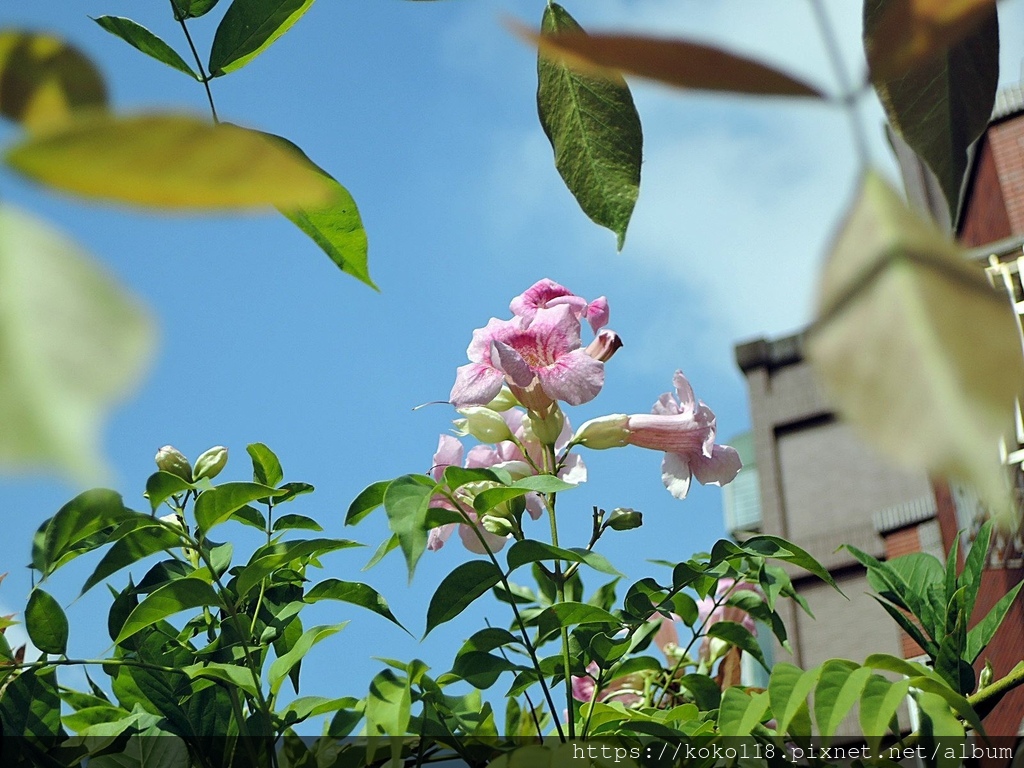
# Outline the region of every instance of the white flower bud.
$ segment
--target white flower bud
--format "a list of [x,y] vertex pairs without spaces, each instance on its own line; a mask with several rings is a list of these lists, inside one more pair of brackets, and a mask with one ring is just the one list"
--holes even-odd
[[155,463],[159,470],[175,475],[188,482],[193,482],[193,474],[191,465],[185,456],[179,451],[171,445],[167,445],[160,448],[155,457]]
[[624,414],[611,414],[587,421],[578,428],[573,438],[573,443],[597,450],[626,446],[630,432],[627,427],[628,416]]
[[511,439],[513,435],[501,414],[485,406],[469,406],[457,410],[465,418],[455,421],[456,429],[463,434],[468,434],[485,443],[496,443]]
[[222,446],[216,446],[207,450],[196,460],[194,474],[196,480],[204,479],[211,479],[217,476],[226,464],[228,456],[228,452],[226,448]]

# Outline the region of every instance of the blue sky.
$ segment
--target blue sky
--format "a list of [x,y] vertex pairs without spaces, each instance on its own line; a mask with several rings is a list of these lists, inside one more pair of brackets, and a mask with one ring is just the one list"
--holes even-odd
[[[171,442],[193,459],[210,445],[225,444],[233,454],[223,478],[248,479],[247,442],[264,441],[279,454],[288,479],[311,482],[318,488],[287,511],[316,516],[331,535],[356,538],[372,548],[329,556],[325,576],[367,581],[385,593],[399,618],[420,635],[428,596],[447,571],[470,556],[456,542],[424,558],[411,588],[396,554],[365,575],[358,571],[385,533],[382,519],[346,531],[341,524],[350,499],[375,480],[428,469],[437,438],[453,415],[445,405],[412,410],[417,404],[446,398],[474,328],[508,314],[508,300],[544,276],[590,299],[605,294],[625,346],[607,366],[607,386],[595,401],[569,414],[574,423],[609,412],[646,412],[680,367],[717,415],[722,439],[749,427],[746,393],[731,352],[737,341],[798,330],[810,318],[816,270],[836,220],[852,192],[856,169],[846,118],[828,105],[692,95],[634,82],[646,145],[641,194],[623,253],[616,254],[613,235],[588,222],[562,184],[535,114],[535,55],[501,26],[508,16],[538,24],[542,2],[334,3],[324,0],[253,64],[212,84],[221,118],[287,136],[350,189],[359,206],[370,238],[370,268],[380,294],[344,275],[285,219],[276,216],[186,217],[152,215],[59,197],[0,170],[2,200],[41,215],[82,244],[150,308],[162,336],[153,368],[136,394],[114,411],[103,440],[115,474],[107,481],[138,508],[156,448]],[[632,449],[585,455],[592,481],[562,500],[563,543],[585,544],[590,505],[635,507],[645,512],[645,528],[615,535],[603,550],[634,580],[651,572],[644,558],[683,559],[723,535],[720,490],[695,487],[686,502],[675,501],[660,485],[659,454]],[[835,90],[807,3],[566,0],[566,8],[586,27],[688,35],[761,56]],[[130,112],[166,109],[204,114],[202,86],[131,49],[90,22],[87,16],[130,15],[185,53],[184,40],[163,3],[78,0],[73,3],[7,3],[0,23],[61,33],[93,57],[106,75],[116,108]],[[460,642],[483,623],[508,621],[497,605],[479,606],[420,643],[358,609],[315,606],[306,625],[353,619],[346,630],[308,658],[304,694],[361,696],[380,665],[366,656],[421,657],[441,673]],[[19,612],[30,588],[26,564],[33,530],[80,489],[49,477],[35,475],[0,479],[6,531],[0,543],[1,604]],[[73,655],[101,655],[107,646],[105,593],[99,590],[70,606]],[[1024,3],[1001,2],[1003,82],[1018,80],[1023,50]],[[857,3],[829,3],[851,69],[861,72]],[[874,99],[861,111],[876,163],[892,172]],[[94,561],[58,574],[51,590],[68,606]],[[208,51],[221,8],[191,24],[200,51]],[[9,143],[17,134],[4,125],[0,139]]]

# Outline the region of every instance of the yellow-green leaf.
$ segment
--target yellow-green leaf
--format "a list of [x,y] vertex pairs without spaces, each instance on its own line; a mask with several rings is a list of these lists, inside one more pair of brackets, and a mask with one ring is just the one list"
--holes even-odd
[[64,129],[31,138],[7,151],[7,163],[26,177],[60,190],[88,197],[152,207],[180,209],[232,209],[263,206],[294,207],[331,205],[336,191],[329,181],[294,154],[258,132],[228,124],[214,125],[191,116],[158,114],[74,121]]
[[919,219],[880,176],[870,173],[828,257],[821,284],[819,316],[807,339],[807,353],[838,410],[868,442],[900,464],[939,475],[956,477],[973,484],[994,509],[1005,509],[1007,486],[997,444],[1013,423],[1013,404],[1024,380],[1021,346],[1016,321],[1007,297],[990,286],[979,265],[968,262],[964,252],[932,226]]
[[0,30],[0,114],[33,131],[66,121],[74,110],[105,110],[107,106],[107,90],[100,72],[86,56],[63,40],[51,35],[13,29]]
[[291,150],[314,171],[322,176],[334,191],[334,198],[329,205],[322,207],[281,209],[281,213],[310,238],[343,271],[375,289],[376,285],[370,277],[368,267],[368,239],[356,203],[349,191],[324,170],[313,162],[297,145],[282,137],[271,134],[265,135]]
[[149,361],[154,339],[152,325],[141,307],[75,244],[37,219],[8,206],[0,206],[0,359],[0,466],[4,470],[46,466],[79,480],[94,480],[103,470],[99,438],[103,419],[110,406],[132,390]]

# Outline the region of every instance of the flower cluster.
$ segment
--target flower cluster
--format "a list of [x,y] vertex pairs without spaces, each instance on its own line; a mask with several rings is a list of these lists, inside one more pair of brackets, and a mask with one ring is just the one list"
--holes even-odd
[[[459,367],[449,399],[462,417],[455,422],[458,436],[471,435],[484,443],[465,452],[461,442],[449,435],[441,435],[431,473],[440,482],[447,466],[504,469],[515,479],[541,474],[553,474],[570,483],[584,482],[587,470],[572,448],[604,449],[628,445],[664,451],[662,478],[666,487],[675,498],[686,498],[692,476],[703,484],[725,485],[735,477],[741,466],[736,450],[716,443],[716,418],[706,404],[697,400],[685,376],[677,370],[674,380],[677,395],[666,393],[655,403],[652,414],[615,414],[588,421],[573,435],[559,404],[579,405],[594,399],[604,385],[605,363],[623,346],[618,334],[608,329],[609,307],[605,297],[588,302],[552,280],[542,279],[510,302],[511,319],[492,318],[485,327],[475,330],[467,352],[469,363]],[[441,492],[433,505],[461,513],[465,523],[444,525],[431,532],[429,548],[439,549],[457,528],[465,545],[473,552],[498,551],[509,536],[522,537],[520,519],[512,509],[499,509],[480,518],[473,509],[473,498],[487,488],[474,482],[450,492]],[[542,497],[530,493],[525,508],[534,520],[544,513]],[[582,336],[584,320],[595,336],[584,348]]]

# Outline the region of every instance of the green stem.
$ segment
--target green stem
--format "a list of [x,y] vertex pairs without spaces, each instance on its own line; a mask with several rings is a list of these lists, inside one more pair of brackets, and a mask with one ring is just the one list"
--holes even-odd
[[[216,125],[220,123],[209,83],[211,76],[207,75],[184,19],[180,18],[178,21],[183,31],[196,64],[200,75],[200,80],[204,87],[210,108],[213,121]],[[175,15],[177,18],[177,9],[173,1],[171,0],[172,9],[175,9]]]
[[163,673],[171,673],[178,674],[188,677],[187,673],[178,668],[159,665],[128,659],[56,659],[8,665],[7,669],[14,669],[19,671],[43,668],[53,666],[65,666],[88,665],[104,666],[108,665],[115,666],[135,667]]
[[[567,709],[569,714],[567,723],[570,739],[575,739],[575,710],[574,699],[572,695],[572,681],[570,669],[570,658],[568,642],[568,628],[563,625],[560,629],[562,648],[562,658]],[[556,514],[557,493],[545,494],[545,501],[548,509],[552,543],[554,547],[559,547]],[[565,584],[568,576],[563,576],[560,560],[554,559],[554,571],[556,590],[556,600],[559,605],[565,602]],[[546,446],[545,457],[545,466],[553,475],[556,459],[553,446]]]
[[453,505],[463,517],[466,523],[474,533],[499,573],[502,585],[509,597],[509,603],[513,612],[516,623],[521,633],[523,643],[527,650],[532,662],[546,700],[549,706],[560,739],[564,742],[565,737],[550,690],[546,683],[542,669],[525,624],[518,609],[505,572],[477,526],[468,516],[463,509],[461,503],[445,488],[442,493]]
[[699,627],[695,629],[691,628],[692,636],[688,644],[671,670],[665,680],[664,686],[655,707],[660,709],[669,690],[669,686],[675,678],[683,663],[688,657],[690,651],[697,640],[702,637],[706,627],[715,610],[725,603],[739,582],[735,582],[719,599],[716,595],[713,607]]

